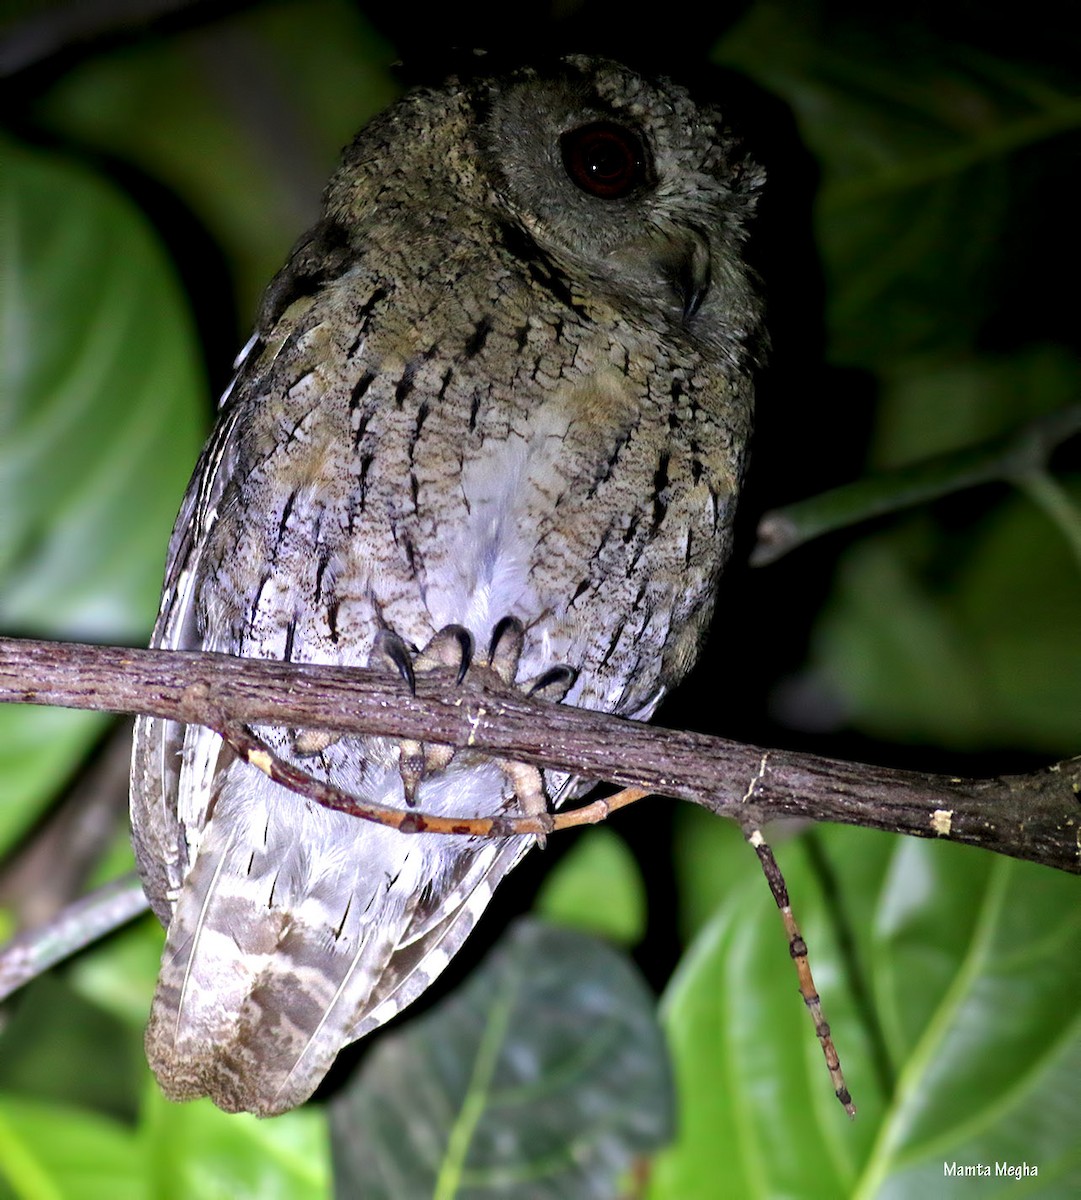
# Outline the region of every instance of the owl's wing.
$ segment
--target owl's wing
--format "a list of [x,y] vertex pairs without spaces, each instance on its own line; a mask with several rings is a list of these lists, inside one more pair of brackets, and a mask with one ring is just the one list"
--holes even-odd
[[[346,1039],[343,1032],[356,1009],[356,990],[363,992],[380,973],[421,890],[402,878],[368,877],[356,859],[371,863],[373,847],[359,844],[358,821],[345,825],[333,814],[299,804],[300,812],[289,811],[293,799],[234,760],[216,779],[217,800],[171,922],[147,1035],[148,1057],[166,1093],[179,1100],[209,1094],[221,1108],[271,1114],[296,1106],[319,1084]],[[416,869],[416,863],[404,863],[403,873]]]
[[[189,848],[177,803],[182,765],[198,762],[206,769],[211,747],[219,740],[207,730],[145,715],[135,722],[130,791],[132,834],[138,868],[150,905],[163,925],[167,926],[189,862]],[[213,524],[221,497],[234,468],[235,455],[233,437],[237,412],[225,412],[204,450],[182,503],[168,549],[162,602],[150,647],[185,651],[204,648],[196,624],[194,593],[208,528]],[[206,812],[193,815],[192,828],[199,828]],[[209,790],[204,786],[195,793],[209,801]]]
[[405,1009],[431,985],[457,953],[483,913],[503,877],[517,864],[533,842],[532,838],[515,838],[508,842],[493,843],[489,850],[475,853],[469,868],[463,871],[454,888],[435,906],[416,905],[395,951],[388,959],[363,1009],[357,1014],[345,1040],[350,1042],[363,1037]]

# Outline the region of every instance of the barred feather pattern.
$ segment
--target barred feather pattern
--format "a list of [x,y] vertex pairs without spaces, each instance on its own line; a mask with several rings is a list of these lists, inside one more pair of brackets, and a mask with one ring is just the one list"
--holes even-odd
[[[458,82],[409,95],[359,134],[326,192],[323,215],[273,283],[182,506],[170,547],[155,646],[303,662],[366,665],[381,631],[419,648],[450,623],[465,626],[483,650],[502,618],[515,617],[526,630],[517,679],[523,684],[561,663],[578,672],[566,702],[645,720],[696,658],[729,542],[750,424],[751,371],[761,348],[759,305],[741,251],[760,178],[714,110],[700,108],[681,90],[600,60],[571,58],[546,71]],[[273,783],[203,729],[146,717],[136,724],[131,793],[134,845],[145,888],[168,934],[147,1034],[148,1057],[165,1093],[176,1100],[208,1095],[223,1109],[273,1115],[300,1104],[317,1087],[341,1048],[401,1011],[443,971],[532,837],[492,840],[399,834],[314,805]],[[602,117],[634,127],[652,159],[648,184],[618,211],[567,181],[552,149],[567,128]],[[399,745],[387,739],[344,738],[302,754],[293,730],[260,729],[276,753],[361,798],[404,806]],[[414,802],[425,812],[480,815],[516,810],[519,800],[499,764],[466,750],[421,779]],[[575,779],[545,771],[544,786],[553,805],[581,790]]]

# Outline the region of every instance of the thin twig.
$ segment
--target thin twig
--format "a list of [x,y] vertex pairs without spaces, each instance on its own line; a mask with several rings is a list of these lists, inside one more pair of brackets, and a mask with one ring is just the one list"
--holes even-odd
[[33,978],[97,940],[147,909],[148,903],[139,880],[132,873],[102,886],[90,895],[65,907],[53,920],[17,935],[0,950],[0,1000],[4,999]]
[[1081,571],[1081,513],[1070,494],[1058,479],[1046,472],[1037,471],[1017,477],[1015,484],[1044,514],[1060,532],[1066,541],[1077,568]]
[[401,833],[428,833],[496,838],[518,835],[546,835],[557,830],[602,822],[613,812],[649,795],[647,790],[627,787],[615,795],[563,813],[530,815],[499,815],[480,817],[435,815],[413,808],[404,809],[362,800],[282,759],[247,726],[225,721],[217,731],[238,755],[276,782],[324,807],[392,828]]
[[796,968],[800,992],[813,1022],[837,1098],[851,1118],[855,1116],[856,1109],[845,1080],[829,1024],[825,1019],[820,996],[815,986],[809,960],[807,944],[802,936],[792,910],[784,876],[757,822],[749,822],[744,825],[744,835],[756,853],[782,919],[788,941],[789,951]]
[[1051,454],[1059,445],[1081,432],[1081,406],[1074,405],[1044,415],[1005,435],[982,444],[925,460],[823,492],[765,514],[759,522],[758,541],[750,559],[753,566],[768,565],[807,542],[838,529],[927,502],[974,486],[995,482],[1021,482],[1044,473]]

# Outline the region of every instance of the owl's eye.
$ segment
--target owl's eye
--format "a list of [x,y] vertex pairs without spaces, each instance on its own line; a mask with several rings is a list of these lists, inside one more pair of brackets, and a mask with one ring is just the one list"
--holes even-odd
[[560,138],[563,163],[568,175],[574,184],[587,193],[605,199],[624,197],[647,181],[648,170],[646,153],[639,137],[633,130],[613,122],[599,121],[565,132]]

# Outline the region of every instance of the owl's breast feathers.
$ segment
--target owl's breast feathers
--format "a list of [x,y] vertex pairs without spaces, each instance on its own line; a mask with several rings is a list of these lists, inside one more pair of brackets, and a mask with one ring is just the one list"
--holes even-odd
[[[703,604],[727,551],[731,508],[743,467],[750,399],[749,386],[688,343],[670,345],[648,324],[626,321],[606,302],[585,303],[522,270],[501,242],[478,248],[472,236],[407,286],[358,259],[318,296],[301,298],[285,311],[232,402],[245,404],[245,449],[236,487],[252,494],[237,505],[278,518],[218,533],[226,572],[236,563],[236,541],[256,541],[252,562],[280,561],[280,576],[309,575],[305,596],[316,599],[321,613],[306,633],[330,659],[361,655],[384,624],[419,645],[448,622],[465,624],[483,645],[502,616],[516,615],[531,629],[525,656],[532,664],[536,651],[582,665],[573,701],[633,713],[661,675],[666,687],[686,668],[685,654],[662,664],[669,642]],[[247,637],[248,614],[236,611],[233,641]],[[230,587],[236,595],[249,595],[261,581],[251,577]],[[292,617],[278,605],[279,643]],[[602,618],[613,611],[627,614],[623,630]],[[491,296],[476,295],[475,279],[489,279]],[[634,693],[623,704],[619,684]]]

